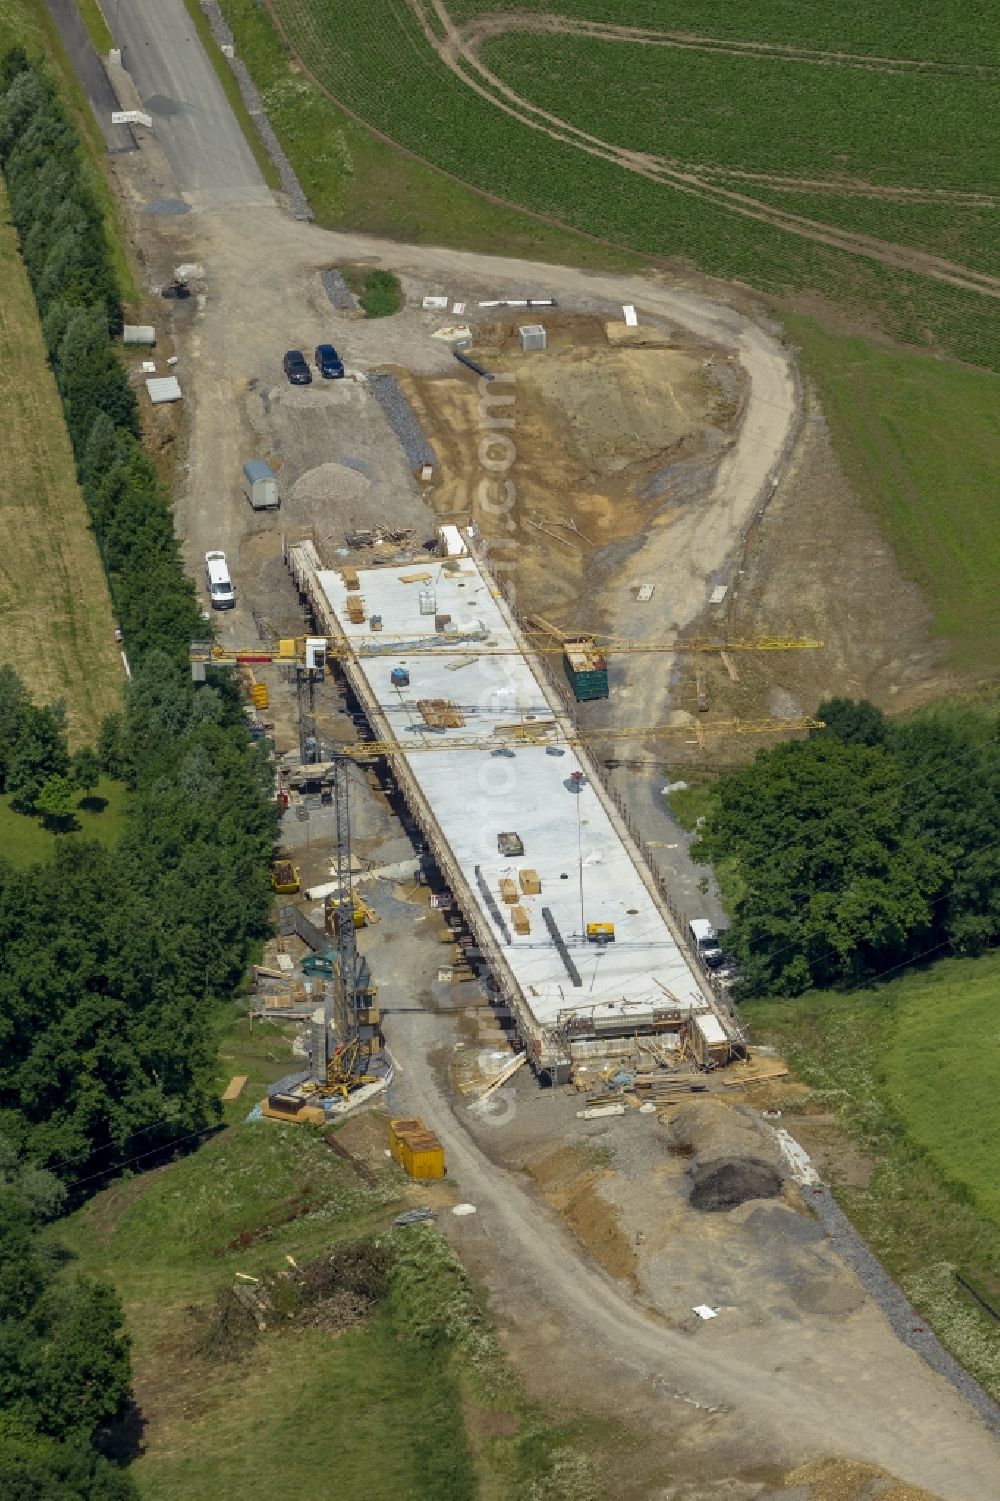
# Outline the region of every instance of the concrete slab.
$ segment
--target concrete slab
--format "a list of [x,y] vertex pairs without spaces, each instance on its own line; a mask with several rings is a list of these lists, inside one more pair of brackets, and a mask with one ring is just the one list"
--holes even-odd
[[[348,591],[341,573],[321,570],[318,581],[348,640],[356,646],[358,664],[396,739],[408,750],[407,761],[517,981],[527,1007],[540,1025],[549,1028],[568,1012],[586,1014],[608,1030],[639,1025],[654,1008],[707,1013],[707,1003],[684,950],[680,949],[593,786],[573,780],[582,769],[572,746],[520,745],[511,735],[518,725],[553,723],[553,708],[506,622],[493,586],[470,556],[457,569],[428,564],[418,580],[410,567],[359,570],[359,590]],[[462,724],[441,730],[429,728],[417,703],[443,698],[456,708]],[[576,987],[543,919],[542,908],[549,909],[582,983]],[[528,932],[517,933],[500,882],[513,882],[517,904],[528,914]],[[614,924],[614,942],[602,946],[586,940],[586,925],[595,922]],[[523,840],[524,856],[509,858],[498,851],[498,835],[512,832]],[[537,871],[542,891],[532,896],[520,889],[520,870]],[[364,623],[351,623],[347,601],[363,601]],[[391,674],[399,666],[410,674],[407,686],[393,686]],[[382,631],[371,633],[370,616],[382,617]]]

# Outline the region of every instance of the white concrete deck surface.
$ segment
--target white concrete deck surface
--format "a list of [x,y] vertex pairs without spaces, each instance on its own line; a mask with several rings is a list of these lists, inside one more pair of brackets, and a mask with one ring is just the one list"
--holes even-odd
[[[350,595],[340,572],[321,571],[319,581],[349,640],[357,646],[359,665],[398,742],[414,748],[407,761],[467,879],[475,900],[501,946],[531,1013],[546,1028],[570,1007],[626,1028],[653,1008],[698,1011],[700,1029],[725,1037],[692,972],[687,956],[677,945],[592,786],[571,790],[571,774],[581,769],[573,747],[523,746],[495,732],[523,720],[552,721],[554,712],[505,621],[488,579],[470,556],[448,569],[438,564],[359,570],[360,590]],[[462,728],[430,731],[416,704],[423,699],[448,699],[465,718]],[[518,936],[499,886],[504,877],[518,885],[518,902],[528,915],[530,933]],[[583,984],[576,988],[542,918],[542,907],[550,909]],[[586,923],[613,922],[615,942],[600,947],[583,937]],[[497,851],[499,833],[518,833],[524,845],[524,856],[509,859]],[[434,614],[420,613],[420,595],[433,588],[437,613],[450,615],[451,623],[436,634]],[[498,757],[488,749],[442,748],[473,736],[514,752]],[[520,892],[519,870],[535,870],[542,881],[540,896]],[[491,913],[477,881],[477,867],[505,921],[510,941]],[[351,624],[346,607],[349,597],[364,600],[365,623]],[[410,685],[394,688],[389,675],[394,666],[406,666]],[[402,582],[402,576],[431,571],[432,581]],[[371,615],[382,615],[382,633],[370,630]],[[425,643],[422,654],[407,653],[405,643]],[[509,654],[488,656],[490,648],[507,647]],[[468,636],[487,631],[486,641],[470,642]]]

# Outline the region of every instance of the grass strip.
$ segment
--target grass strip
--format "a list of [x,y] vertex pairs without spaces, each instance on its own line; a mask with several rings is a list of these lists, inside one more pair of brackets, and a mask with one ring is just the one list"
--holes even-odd
[[[71,741],[76,745],[95,740],[102,717],[120,707],[123,673],[115,640],[112,607],[101,562],[79,485],[55,380],[47,358],[36,306],[9,218],[8,199],[0,181],[0,379],[0,410],[5,441],[0,489],[0,658],[15,667],[38,702],[66,701]],[[15,853],[24,841],[7,828]]]
[[104,55],[114,47],[114,40],[98,0],[76,0],[77,5],[81,18],[93,45],[99,55]]

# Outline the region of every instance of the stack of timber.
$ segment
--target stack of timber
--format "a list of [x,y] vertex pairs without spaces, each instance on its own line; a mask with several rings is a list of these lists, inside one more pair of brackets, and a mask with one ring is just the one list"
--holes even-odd
[[689,1094],[706,1092],[709,1087],[704,1079],[693,1073],[657,1073],[637,1076],[634,1085],[635,1092],[642,1101],[657,1104],[665,1103],[672,1099],[684,1097]]

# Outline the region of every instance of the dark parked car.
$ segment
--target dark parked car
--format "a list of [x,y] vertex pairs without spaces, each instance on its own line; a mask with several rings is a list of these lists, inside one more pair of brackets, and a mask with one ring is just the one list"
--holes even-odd
[[311,373],[304,356],[300,350],[290,350],[284,355],[283,365],[284,371],[290,383],[295,384],[310,384],[312,379]]
[[315,363],[323,377],[332,379],[343,378],[345,373],[343,363],[336,350],[331,344],[325,343],[317,346],[315,350]]

